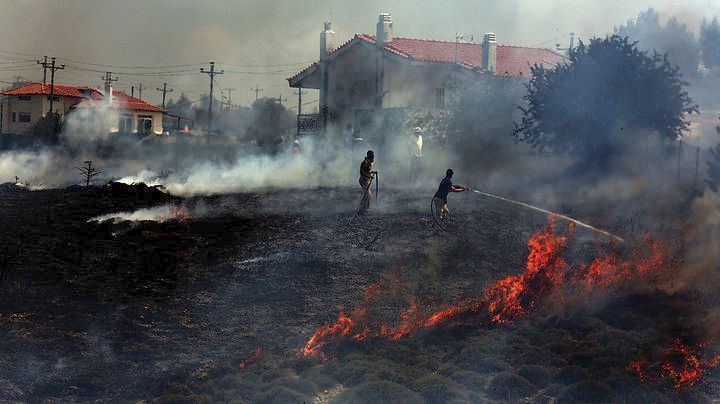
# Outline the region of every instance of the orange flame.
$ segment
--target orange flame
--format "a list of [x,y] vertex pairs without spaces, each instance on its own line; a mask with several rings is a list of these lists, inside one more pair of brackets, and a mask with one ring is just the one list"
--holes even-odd
[[566,263],[563,256],[574,233],[574,225],[570,224],[561,235],[554,234],[557,228],[555,217],[551,216],[544,228],[536,232],[528,242],[529,252],[524,272],[497,281],[485,290],[479,299],[459,302],[438,311],[425,312],[416,301],[411,302],[410,306],[399,313],[400,320],[395,326],[373,323],[368,318],[368,311],[372,302],[378,296],[380,285],[375,283],[366,290],[363,304],[349,315],[341,313],[333,324],[326,324],[315,332],[301,351],[301,355],[326,357],[323,350],[326,346],[346,340],[362,341],[374,337],[396,340],[413,335],[418,330],[432,328],[455,319],[470,315],[489,324],[503,324],[525,317],[535,311],[553,294],[564,291],[569,286],[609,287],[624,281],[651,276],[668,267],[671,262],[663,255],[664,247],[661,243],[648,239],[643,250],[635,253],[626,261],[614,253],[595,259],[591,264],[575,267],[577,272],[568,276]]
[[645,382],[650,381],[667,380],[671,382],[675,390],[679,392],[684,388],[690,388],[699,382],[707,371],[720,365],[720,355],[716,355],[712,358],[708,360],[701,357],[701,353],[704,343],[694,347],[685,344],[680,339],[676,339],[670,349],[666,351],[662,360],[658,368],[654,373],[658,376],[653,378],[649,377],[649,372],[652,366],[648,359],[642,359],[631,363],[629,366],[637,372],[641,381]]
[[240,369],[244,369],[249,366],[253,364],[258,363],[262,358],[262,349],[258,346],[253,353],[252,353],[239,364],[238,366]]

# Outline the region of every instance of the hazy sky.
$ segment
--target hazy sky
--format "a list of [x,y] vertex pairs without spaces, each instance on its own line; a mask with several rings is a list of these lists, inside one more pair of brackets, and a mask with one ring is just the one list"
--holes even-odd
[[[568,32],[576,32],[580,38],[603,35],[648,7],[655,7],[664,17],[675,16],[695,30],[702,18],[720,14],[720,0],[508,0],[486,1],[477,0],[397,1],[362,0],[341,1],[301,0],[115,0],[0,0],[0,80],[11,81],[15,74],[34,80],[42,79],[42,69],[23,61],[47,55],[62,58],[68,69],[58,72],[58,83],[100,85],[101,71],[112,70],[120,79],[114,86],[129,93],[131,85],[144,83],[143,98],[155,103],[160,103],[160,93],[154,89],[165,81],[176,91],[170,95],[174,99],[183,91],[193,100],[208,90],[209,78],[199,73],[200,66],[212,60],[227,73],[217,77],[217,88],[234,88],[233,103],[247,104],[255,97],[250,88],[259,83],[265,96],[286,96],[290,105],[296,104],[285,79],[318,57],[319,35],[323,21],[332,21],[340,45],[357,32],[373,33],[378,13],[392,13],[395,35],[453,40],[456,32],[465,32],[480,38],[484,32],[496,32],[499,43],[553,47],[556,42],[567,43]],[[87,63],[117,67],[96,66]]]

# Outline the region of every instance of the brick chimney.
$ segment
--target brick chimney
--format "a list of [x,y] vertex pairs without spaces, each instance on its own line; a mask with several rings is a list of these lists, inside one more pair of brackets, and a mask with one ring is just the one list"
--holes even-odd
[[376,43],[377,47],[382,47],[386,44],[392,43],[393,37],[393,25],[391,19],[391,15],[388,13],[381,13],[378,18],[378,22],[376,28]]
[[331,28],[331,22],[324,22],[324,29],[320,35],[320,59],[323,60],[335,49],[335,32]]
[[496,37],[495,33],[486,33],[483,38],[483,52],[482,67],[484,71],[494,74],[496,72],[497,52],[497,46]]

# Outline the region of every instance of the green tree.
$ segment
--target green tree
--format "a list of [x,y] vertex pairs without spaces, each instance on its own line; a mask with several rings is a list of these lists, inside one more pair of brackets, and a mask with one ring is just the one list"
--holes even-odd
[[698,111],[685,90],[685,84],[677,67],[672,67],[667,58],[656,53],[652,55],[638,49],[635,43],[614,35],[601,39],[592,39],[588,45],[582,43],[570,53],[569,62],[550,69],[539,66],[532,67],[532,76],[525,99],[527,106],[521,107],[522,118],[520,123],[515,123],[513,134],[517,141],[529,143],[534,149],[570,156],[579,162],[600,168],[607,166],[611,158],[641,142],[645,134],[652,134],[664,141],[674,141],[680,138],[690,125],[685,114]]
[[628,37],[633,41],[637,41],[639,49],[650,52],[666,53],[670,64],[678,66],[685,77],[689,79],[695,78],[698,74],[698,67],[700,63],[700,47],[694,35],[685,24],[681,23],[674,17],[669,19],[664,26],[660,21],[660,15],[651,8],[640,13],[636,20],[629,20],[626,24],[615,28],[615,35],[622,37]]
[[706,67],[711,68],[720,67],[720,23],[717,17],[715,17],[710,21],[704,20],[701,26],[700,31],[699,43],[702,54],[702,62]]

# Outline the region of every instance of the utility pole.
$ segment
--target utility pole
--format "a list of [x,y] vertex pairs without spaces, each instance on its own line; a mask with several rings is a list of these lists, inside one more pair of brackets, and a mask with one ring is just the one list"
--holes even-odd
[[110,71],[106,71],[105,76],[101,77],[104,82],[105,86],[106,96],[110,96],[109,91],[108,89],[112,86],[112,82],[114,81],[118,81],[118,77],[112,78],[112,72]]
[[232,101],[231,94],[233,93],[231,92],[237,90],[234,88],[225,88],[227,89],[223,89],[228,92],[227,101],[226,105],[227,105],[229,109],[232,109]]
[[167,83],[163,83],[163,88],[156,88],[156,90],[161,91],[163,95],[162,96],[162,108],[165,109],[165,106],[166,94],[169,93],[173,92],[173,89],[167,89]]
[[43,67],[43,84],[46,84],[46,75],[48,67],[47,56],[44,56],[44,62],[37,61],[35,62]]
[[131,87],[131,97],[135,98],[134,97],[134,87],[135,89],[134,85],[132,86]]
[[256,101],[259,97],[259,93],[263,91],[263,89],[259,88],[259,83],[258,85],[257,83],[255,88],[250,88],[252,89],[250,90],[255,92],[255,99]]
[[220,75],[224,74],[224,70],[220,70],[219,72],[215,71],[215,62],[210,62],[210,70],[206,70],[203,68],[200,69],[200,72],[208,75],[210,79],[210,95],[209,106],[208,129],[208,133],[210,133],[212,128],[212,117],[213,95],[213,90],[214,78],[216,75]]
[[139,83],[138,90],[139,95],[138,98],[141,99],[142,99],[142,93],[143,89],[144,89],[148,88],[144,86],[143,83]]
[[287,98],[286,98],[283,100],[282,95],[281,93],[278,99],[279,105],[282,106],[283,101],[286,101],[287,101]]
[[298,92],[292,94],[298,94],[298,100],[296,126],[296,137],[299,137],[300,133],[300,118],[302,111],[302,95],[307,92],[302,89],[303,88],[298,88]]
[[56,58],[52,56],[51,61],[51,66],[49,67],[51,71],[50,99],[49,110],[49,111],[52,115],[53,111],[54,88],[55,71],[58,70],[62,70],[66,69],[64,64],[62,65],[56,66]]

